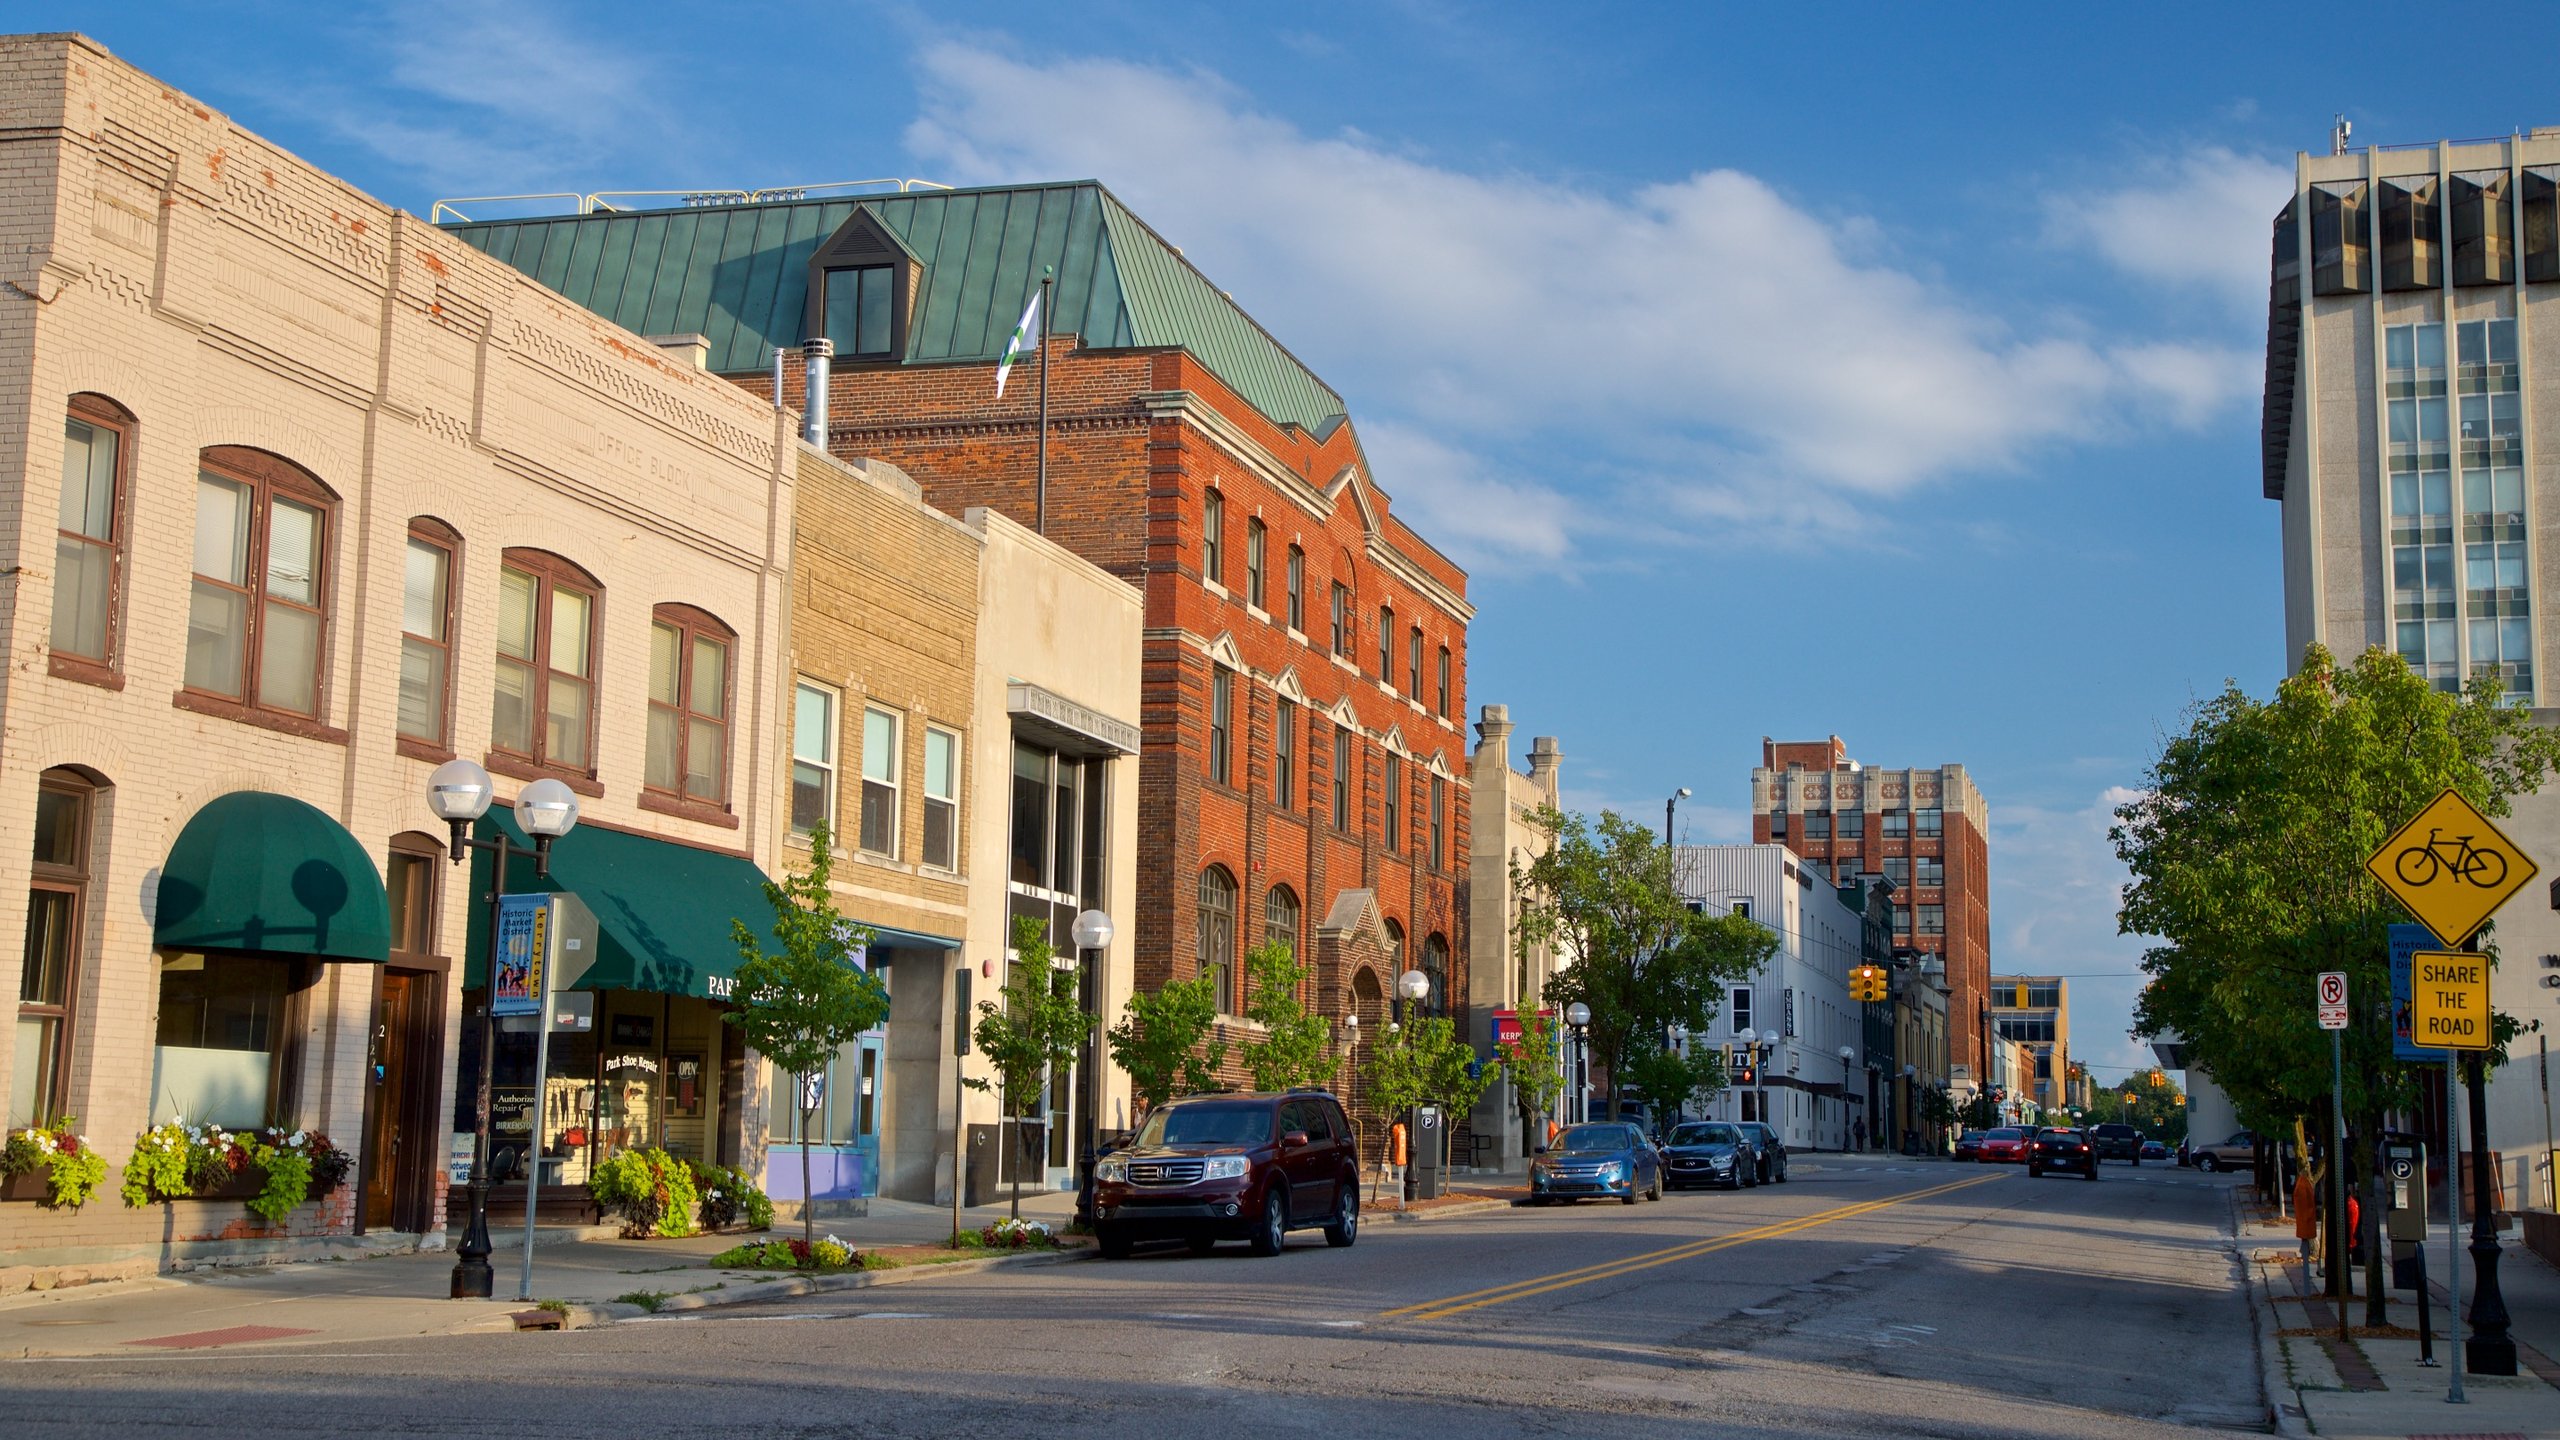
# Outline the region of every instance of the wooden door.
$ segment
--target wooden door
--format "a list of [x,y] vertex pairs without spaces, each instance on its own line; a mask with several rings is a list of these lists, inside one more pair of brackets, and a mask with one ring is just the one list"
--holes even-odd
[[383,971],[371,1033],[363,1158],[362,1227],[368,1230],[393,1227],[396,1197],[405,1161],[403,1135],[409,1077],[409,1047],[415,1039],[408,1021],[416,976],[406,971]]

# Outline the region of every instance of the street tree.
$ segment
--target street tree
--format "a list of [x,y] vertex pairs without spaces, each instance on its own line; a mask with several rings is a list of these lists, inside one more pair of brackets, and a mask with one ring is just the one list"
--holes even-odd
[[1111,1058],[1129,1077],[1140,1107],[1149,1110],[1181,1095],[1209,1092],[1221,1088],[1217,1073],[1226,1056],[1226,1041],[1215,1039],[1216,1009],[1213,977],[1204,976],[1187,981],[1170,981],[1154,993],[1136,992],[1127,1001],[1122,1020],[1106,1033]]
[[1565,1084],[1562,1062],[1561,1028],[1551,1013],[1524,1009],[1518,1013],[1518,1034],[1495,1047],[1505,1076],[1509,1079],[1523,1126],[1523,1155],[1537,1148],[1540,1123],[1551,1111]]
[[[2405,915],[2364,864],[2388,836],[2448,786],[2490,816],[2507,815],[2511,797],[2535,790],[2560,758],[2560,736],[2535,726],[2523,709],[2504,705],[2496,680],[2484,672],[2459,696],[2437,690],[2396,655],[2376,647],[2346,666],[2317,644],[2307,647],[2301,667],[2263,703],[2233,685],[2193,709],[2185,729],[2167,738],[2139,796],[2118,807],[2110,838],[2133,878],[2120,903],[2119,931],[2159,940],[2141,962],[2150,979],[2135,1009],[2138,1034],[2177,1032],[2196,1061],[2230,1094],[2241,1120],[2262,1134],[2284,1132],[2297,1117],[2326,1115],[2331,1096],[2329,1033],[2317,1028],[2313,994],[2317,972],[2344,971],[2357,1012],[2344,1033],[2344,1111],[2372,1135],[2384,1111],[2415,1098],[2409,1071],[2391,1058],[2387,928]],[[2499,1014],[2493,1036],[2501,1046],[2516,1024]]]
[[1245,1016],[1262,1027],[1261,1038],[1248,1040],[1240,1047],[1242,1059],[1258,1090],[1275,1091],[1324,1085],[1331,1080],[1342,1060],[1334,1045],[1331,1022],[1307,1010],[1302,999],[1308,972],[1296,959],[1294,949],[1286,940],[1270,939],[1246,953],[1248,991]]
[[1421,1017],[1390,1025],[1386,1037],[1372,1048],[1370,1059],[1362,1069],[1364,1097],[1394,1122],[1426,1100],[1442,1103],[1445,1117],[1469,1113],[1499,1073],[1499,1063],[1478,1065],[1472,1048],[1457,1037],[1454,1022],[1445,1017]]
[[1727,1079],[1721,1057],[1703,1047],[1693,1047],[1686,1053],[1667,1046],[1652,1045],[1642,1048],[1628,1065],[1625,1084],[1646,1101],[1654,1116],[1656,1133],[1662,1133],[1671,1116],[1686,1109],[1692,1102],[1707,1104],[1726,1087]]
[[821,822],[812,832],[809,866],[762,885],[773,916],[771,933],[780,950],[767,953],[743,919],[732,917],[733,936],[741,955],[731,1008],[722,1015],[747,1045],[797,1080],[804,1240],[815,1242],[809,1136],[821,1094],[816,1082],[842,1047],[884,1022],[890,1006],[886,988],[856,958],[872,940],[874,932],[845,920],[835,908],[830,882],[832,860],[829,829]]
[[1730,982],[1752,975],[1778,948],[1778,936],[1745,915],[1694,913],[1675,889],[1671,853],[1648,825],[1604,810],[1595,826],[1580,815],[1548,807],[1529,817],[1550,843],[1522,872],[1518,921],[1529,943],[1549,944],[1575,960],[1547,983],[1546,1000],[1559,1008],[1579,1001],[1591,1010],[1585,1036],[1589,1057],[1611,1079],[1608,1114],[1617,1117],[1619,1086],[1636,1054],[1672,1029],[1703,1030],[1709,1026]]
[[[1013,955],[1002,1003],[982,1001],[972,1037],[996,1073],[994,1079],[970,1077],[964,1083],[983,1092],[997,1093],[1003,1113],[1015,1119],[1018,1138],[1029,1133],[1023,1122],[1034,1118],[1047,1083],[1073,1063],[1078,1046],[1088,1032],[1093,1019],[1079,1004],[1077,971],[1052,963],[1057,952],[1044,923],[1034,916],[1013,918]],[[1018,1219],[1023,1173],[1031,1156],[1027,1142],[1016,1157],[1010,1213]]]
[[[2186,1136],[2186,1114],[2181,1087],[2163,1070],[2156,1067],[2131,1074],[2121,1084],[2093,1089],[2082,1119],[2088,1124],[2117,1123],[2132,1125],[2148,1138],[2158,1139],[2173,1147]],[[2133,1097],[2130,1105],[2125,1098],[2129,1093]]]

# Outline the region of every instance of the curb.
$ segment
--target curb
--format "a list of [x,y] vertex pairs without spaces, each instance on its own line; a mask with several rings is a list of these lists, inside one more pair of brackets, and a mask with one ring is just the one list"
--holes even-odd
[[1097,1252],[1091,1246],[1081,1246],[1062,1250],[910,1265],[887,1270],[791,1277],[668,1297],[652,1311],[637,1304],[617,1302],[569,1303],[561,1329],[593,1328],[652,1314],[680,1313],[722,1306],[907,1283],[937,1275],[976,1273],[992,1269],[1050,1265],[1091,1259]]
[[[2226,1193],[2232,1262],[2240,1268],[2249,1301],[2263,1403],[2272,1432],[2293,1440],[2308,1440],[2312,1435],[2298,1392],[2288,1383],[2283,1342],[2279,1336],[2276,1309],[2266,1270],[2252,1263],[2246,1249],[2242,1191],[2237,1186]],[[2280,1397],[2293,1394],[2293,1403],[2288,1404]]]
[[1454,1205],[1438,1206],[1430,1209],[1410,1212],[1404,1210],[1367,1212],[1367,1218],[1386,1218],[1396,1223],[1418,1223],[1496,1213],[1514,1208],[1514,1201],[1500,1199],[1485,1199]]

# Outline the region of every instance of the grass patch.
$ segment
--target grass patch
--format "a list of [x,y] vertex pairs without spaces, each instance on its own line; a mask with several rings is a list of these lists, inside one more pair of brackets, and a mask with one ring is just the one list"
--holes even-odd
[[796,1240],[780,1240],[743,1244],[713,1256],[708,1263],[714,1268],[763,1270],[796,1273],[838,1273],[889,1268],[894,1262],[877,1252],[859,1251],[829,1237],[812,1245]]
[[545,1299],[536,1303],[536,1309],[558,1314],[566,1315],[570,1308],[567,1301],[556,1299]]
[[650,1290],[636,1290],[616,1297],[616,1303],[632,1304],[652,1313],[657,1312],[666,1300],[672,1297],[673,1292]]

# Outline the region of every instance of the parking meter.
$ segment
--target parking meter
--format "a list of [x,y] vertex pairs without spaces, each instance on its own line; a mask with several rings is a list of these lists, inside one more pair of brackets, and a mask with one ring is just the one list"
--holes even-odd
[[1447,1153],[1442,1108],[1434,1103],[1415,1106],[1408,1190],[1409,1197],[1417,1199],[1437,1199],[1446,1193]]
[[2423,1142],[2412,1137],[2387,1138],[2382,1147],[2382,1167],[2387,1199],[2386,1225],[2393,1261],[2393,1287],[2413,1291],[2423,1284],[2423,1271],[2419,1257],[2427,1235],[2426,1157]]

